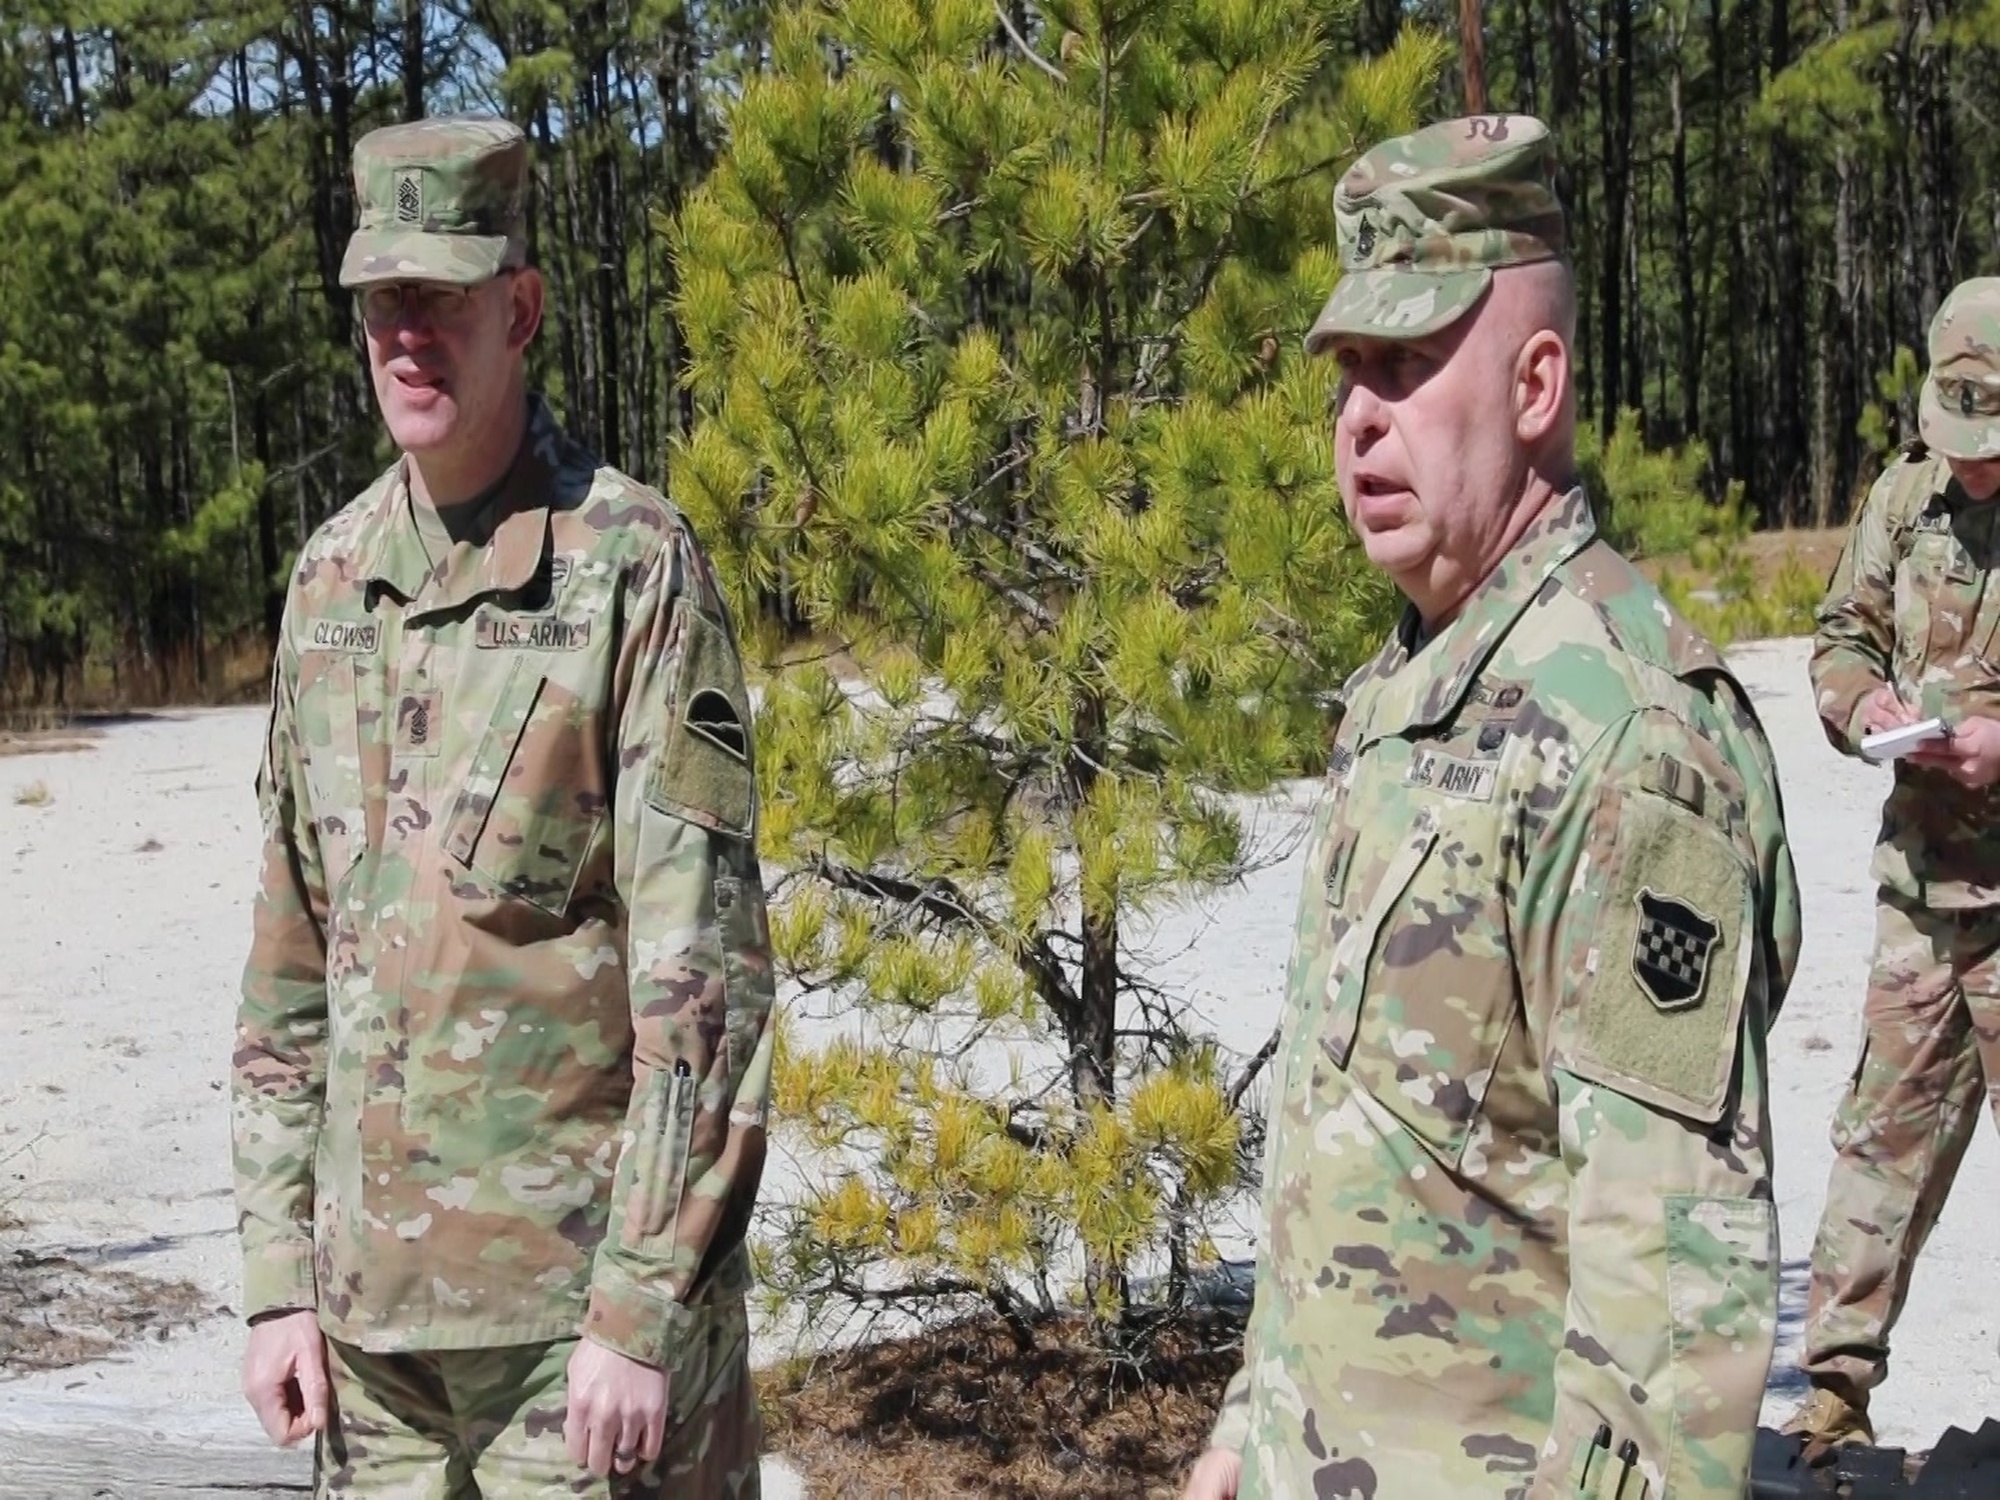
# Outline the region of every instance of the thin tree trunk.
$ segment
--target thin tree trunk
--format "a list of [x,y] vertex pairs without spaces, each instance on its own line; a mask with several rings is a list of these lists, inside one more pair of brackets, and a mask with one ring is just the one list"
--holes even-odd
[[403,0],[401,44],[401,61],[404,120],[417,120],[425,117],[425,50],[426,38],[423,0]]
[[[1081,974],[1079,988],[1080,1011],[1074,1032],[1066,1038],[1070,1047],[1070,1081],[1076,1106],[1086,1114],[1113,1107],[1116,1095],[1117,962],[1118,928],[1116,911],[1094,912],[1086,908],[1082,915]],[[1077,707],[1079,753],[1071,759],[1067,776],[1072,806],[1080,812],[1087,804],[1104,758],[1105,708],[1101,701],[1089,697]],[[1126,1300],[1125,1267],[1087,1251],[1085,1269],[1085,1288],[1094,1310],[1100,1297],[1108,1297],[1122,1313]]]
[[[1797,224],[1797,198],[1801,179],[1795,147],[1780,133],[1772,142],[1773,312],[1774,389],[1765,405],[1772,418],[1772,489],[1764,508],[1766,522],[1801,520],[1806,441],[1804,427],[1807,373],[1802,366],[1803,353],[1810,345],[1804,246]],[[1771,0],[1769,76],[1776,77],[1791,61],[1790,0]]]
[[1693,232],[1688,176],[1688,123],[1684,96],[1685,80],[1684,57],[1686,37],[1685,12],[1676,7],[1666,44],[1673,61],[1668,80],[1671,135],[1669,166],[1675,246],[1675,267],[1678,296],[1678,329],[1680,428],[1682,439],[1691,438],[1700,432],[1701,349],[1698,341]]
[[1482,0],[1459,0],[1459,22],[1462,66],[1466,113],[1481,114],[1487,111],[1487,101],[1482,10]]
[[1626,238],[1629,215],[1631,0],[1599,0],[1600,34],[1615,39],[1608,64],[1599,71],[1600,166],[1605,189],[1601,220],[1603,241],[1597,267],[1600,311],[1600,433],[1607,438],[1614,431],[1624,394],[1624,297]]

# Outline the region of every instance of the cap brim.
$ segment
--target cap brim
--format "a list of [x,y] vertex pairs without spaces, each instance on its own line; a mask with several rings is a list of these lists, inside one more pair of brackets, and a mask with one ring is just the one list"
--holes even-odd
[[409,232],[357,231],[350,239],[341,265],[340,282],[345,287],[359,287],[382,282],[412,280],[471,285],[490,279],[506,266],[512,241],[507,237]]
[[1306,351],[1314,357],[1324,352],[1336,338],[1344,336],[1396,339],[1420,338],[1449,326],[1479,302],[1491,282],[1491,269],[1474,265],[1441,273],[1384,268],[1344,273],[1306,338]]
[[1918,412],[1920,433],[1928,449],[1947,456],[1976,461],[2000,456],[2000,416],[1980,414],[1965,415],[1945,408],[1941,402],[1934,381],[1927,375],[1921,389]]

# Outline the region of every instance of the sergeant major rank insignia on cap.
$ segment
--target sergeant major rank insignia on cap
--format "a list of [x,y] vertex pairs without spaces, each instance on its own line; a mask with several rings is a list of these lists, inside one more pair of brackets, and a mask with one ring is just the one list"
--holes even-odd
[[1640,910],[1631,961],[1634,977],[1659,1009],[1669,1011],[1686,1009],[1698,1004],[1705,986],[1709,961],[1722,932],[1716,922],[1685,903],[1644,888],[1634,897]]
[[423,223],[422,180],[420,169],[407,168],[397,171],[395,186],[394,218],[397,224],[415,226]]

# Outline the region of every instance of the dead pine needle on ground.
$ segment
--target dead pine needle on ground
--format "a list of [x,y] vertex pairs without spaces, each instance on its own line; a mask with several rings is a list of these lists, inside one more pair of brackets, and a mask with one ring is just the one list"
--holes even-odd
[[162,1341],[219,1311],[194,1285],[184,1280],[162,1280],[100,1263],[93,1253],[25,1244],[26,1225],[0,1205],[0,1378],[35,1371],[65,1369],[109,1356],[129,1344],[148,1338]]
[[1143,1362],[1115,1358],[1091,1347],[1083,1320],[1064,1319],[1038,1328],[1035,1347],[1023,1351],[998,1321],[980,1321],[793,1362],[758,1375],[768,1446],[800,1470],[816,1500],[927,1500],[974,1496],[987,1500],[1167,1500],[1178,1496],[1189,1465],[1202,1452],[1223,1391],[1240,1358],[1241,1323],[1220,1314],[1204,1323],[1160,1334]]

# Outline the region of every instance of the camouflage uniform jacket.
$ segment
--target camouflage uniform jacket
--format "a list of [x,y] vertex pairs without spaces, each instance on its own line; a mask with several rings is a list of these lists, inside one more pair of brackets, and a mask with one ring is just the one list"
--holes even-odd
[[588,1334],[655,1365],[705,1328],[704,1292],[739,1293],[749,1281],[742,1235],[762,1167],[772,1048],[768,926],[753,836],[756,807],[745,683],[722,599],[685,522],[663,497],[604,467],[565,436],[537,398],[521,452],[496,498],[490,541],[457,543],[433,571],[413,522],[400,465],[322,527],[304,548],[286,600],[259,796],[266,844],[234,1052],[234,1140],[247,1312],[315,1306],[329,1335],[372,1351],[486,1347]]
[[[2000,502],[1971,502],[1954,480],[1944,458],[1917,450],[1903,456],[1876,482],[1856,519],[1822,605],[1810,670],[1823,726],[1835,749],[1858,755],[1863,702],[1887,682],[1920,714],[2000,716],[2000,587],[1995,587],[1996,555],[2000,555]],[[2000,789],[1969,790],[1944,773],[1897,760],[1871,871],[1875,880],[1911,903],[1939,910],[2000,906]]]
[[1245,1453],[1243,1500],[1617,1494],[1619,1449],[1637,1444],[1625,1495],[1741,1497],[1776,1327],[1777,1273],[1763,1042],[1797,961],[1800,917],[1773,760],[1746,697],[1716,655],[1596,533],[1582,491],[1551,505],[1450,626],[1412,653],[1414,617],[1350,683],[1304,881],[1270,1110],[1259,1265],[1243,1368],[1229,1388],[1214,1441]]

